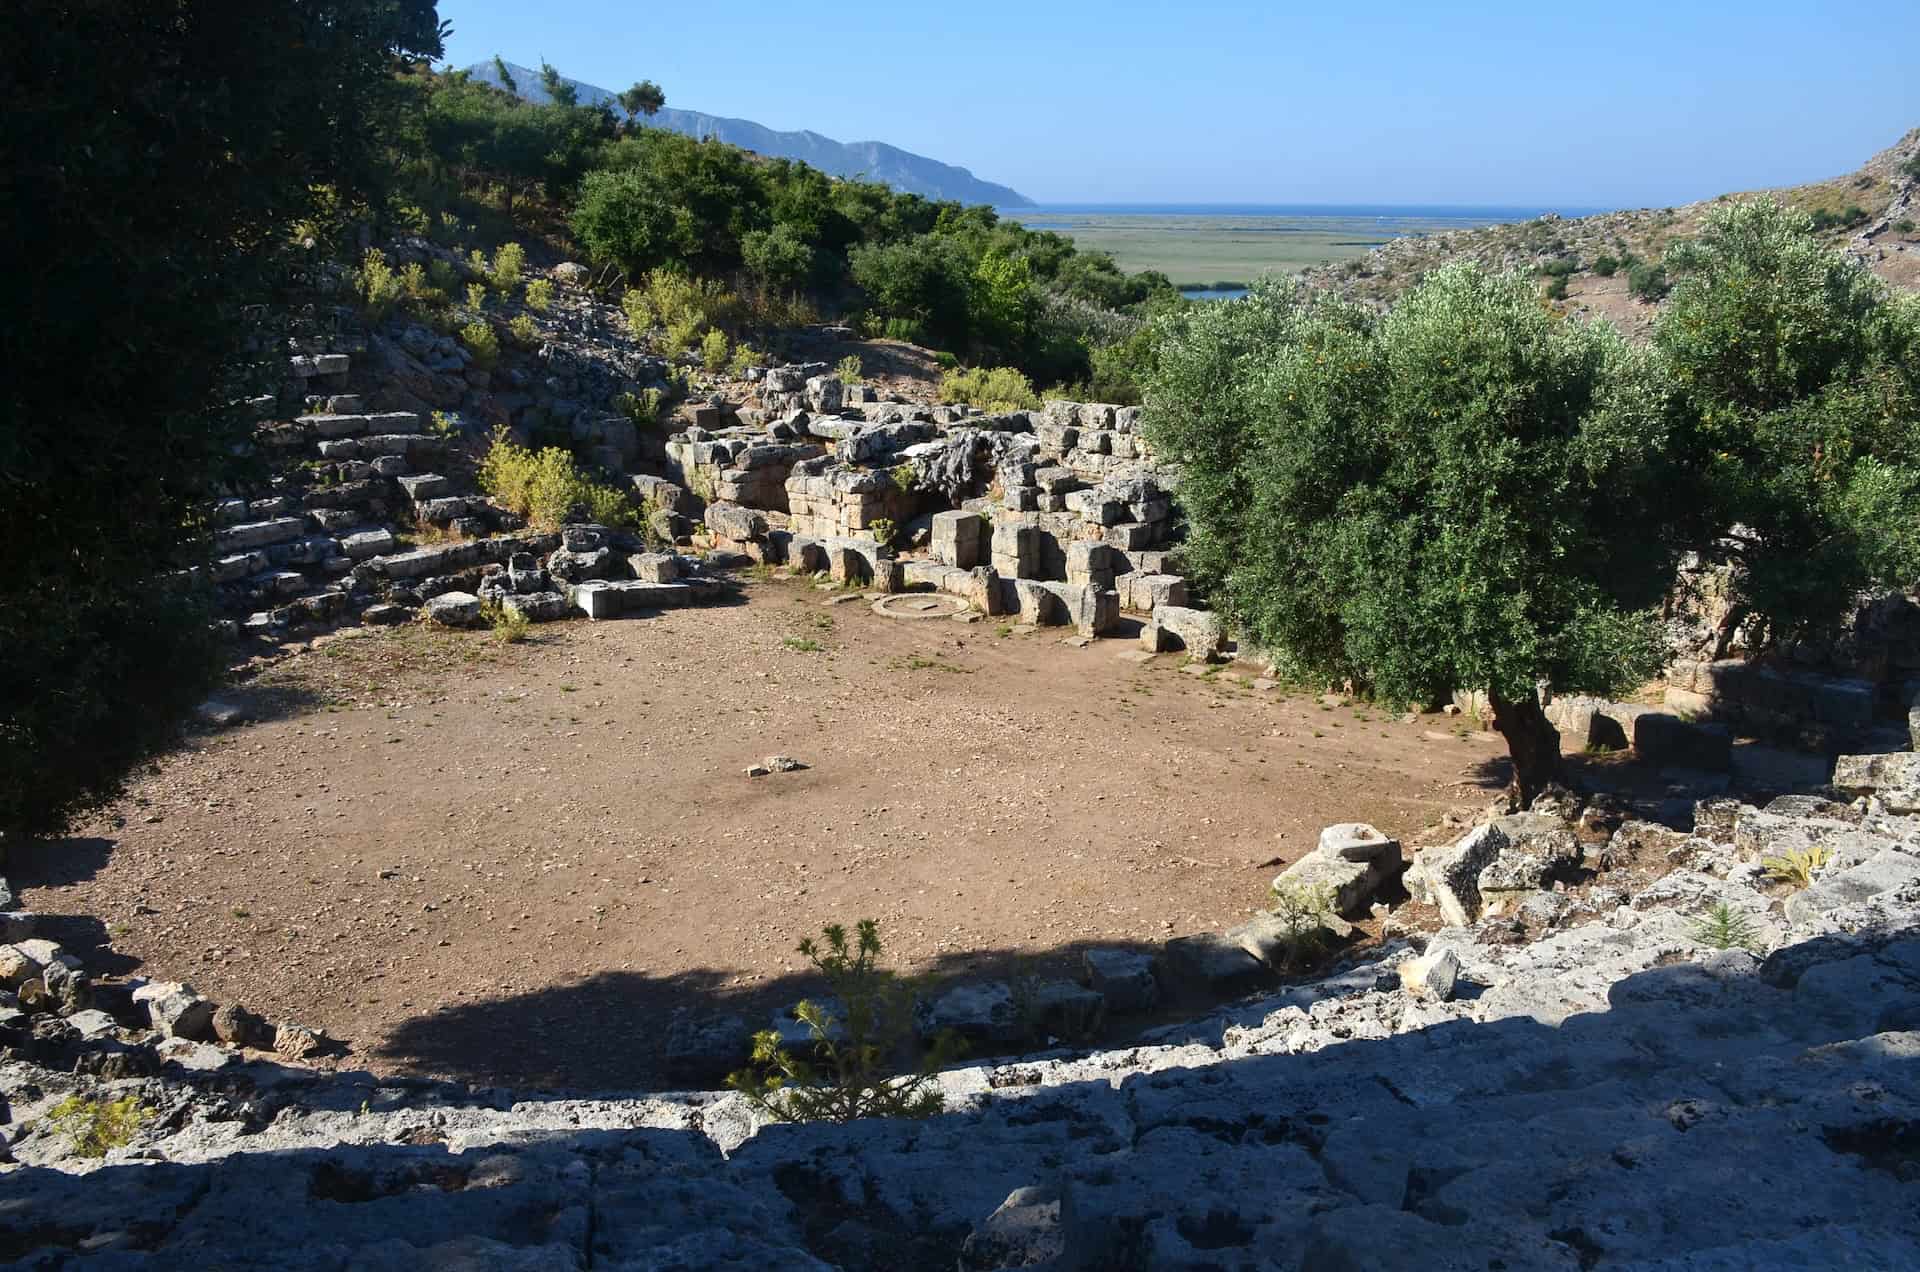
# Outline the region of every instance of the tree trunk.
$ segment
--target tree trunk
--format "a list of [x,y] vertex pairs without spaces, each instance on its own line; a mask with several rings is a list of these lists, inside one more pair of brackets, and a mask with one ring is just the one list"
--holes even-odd
[[1737,603],[1731,606],[1718,627],[1712,657],[1712,661],[1719,661],[1728,657],[1731,651],[1732,643],[1748,616],[1749,610],[1746,605]]
[[1560,735],[1545,715],[1536,692],[1530,691],[1517,700],[1509,700],[1496,690],[1489,689],[1488,695],[1493,714],[1493,725],[1506,741],[1515,770],[1510,792],[1519,808],[1527,808],[1548,784],[1565,781],[1565,770],[1560,750]]

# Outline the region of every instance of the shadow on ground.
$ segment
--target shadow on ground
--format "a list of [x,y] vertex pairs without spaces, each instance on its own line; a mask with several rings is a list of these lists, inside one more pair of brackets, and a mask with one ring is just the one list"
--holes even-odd
[[[1777,950],[1763,965],[1736,953],[1652,968],[1610,986],[1605,1008],[1546,1024],[1524,1014],[1484,1024],[1457,1021],[1300,1055],[1257,1053],[1210,1063],[1003,1089],[986,1107],[909,1123],[767,1128],[726,1155],[700,1132],[631,1125],[641,1110],[344,1078],[261,1087],[241,1110],[217,1097],[150,1129],[147,1142],[229,1154],[207,1163],[144,1160],[73,1175],[34,1166],[12,1171],[0,1203],[0,1259],[38,1258],[33,1267],[207,1266],[257,1268],[834,1266],[850,1269],[999,1266],[962,1259],[962,1243],[1017,1188],[1070,1189],[1058,1232],[1082,1267],[1633,1267],[1917,1266],[1920,1238],[1910,1190],[1920,1175],[1920,1126],[1912,1096],[1916,1015],[1910,996],[1846,970],[1871,959],[1855,941],[1823,939]],[[492,1044],[511,1051],[535,1032],[537,1003],[526,999]],[[710,1107],[692,1113],[692,1128],[725,1123]],[[207,1085],[237,1092],[231,1073]]]
[[[482,1084],[611,1089],[668,1089],[717,1083],[728,1067],[670,1068],[666,1056],[668,1036],[677,1018],[703,1020],[726,1015],[738,1016],[753,1030],[768,1028],[781,1008],[828,993],[825,979],[810,970],[740,986],[729,973],[700,969],[667,977],[619,970],[521,994],[457,1005],[410,1018],[361,1053],[363,1058],[416,1073]],[[1069,943],[1037,955],[1004,950],[969,951],[941,957],[920,976],[928,996],[961,982],[1033,977],[1069,979],[1077,977],[1085,949],[1096,948],[1158,954],[1158,944],[1103,941]],[[1152,1014],[1118,1017],[1086,1041],[1112,1044],[1146,1029],[1208,1010],[1217,1000],[1173,999]],[[1047,1038],[1036,1035],[1028,1044],[1007,1044],[1008,1053],[1045,1045]],[[969,1057],[980,1058],[983,1048],[974,1047]]]

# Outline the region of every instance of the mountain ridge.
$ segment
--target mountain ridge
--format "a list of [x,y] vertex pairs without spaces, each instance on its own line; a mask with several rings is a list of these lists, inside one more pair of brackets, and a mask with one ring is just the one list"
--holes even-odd
[[[645,123],[701,139],[711,137],[766,156],[802,161],[835,177],[878,181],[902,192],[918,194],[928,198],[1013,208],[1036,206],[1034,201],[1012,188],[976,177],[971,171],[877,141],[842,142],[810,130],[781,131],[753,121],[667,107]],[[538,70],[506,62],[516,93],[526,100],[542,103],[549,101]],[[618,113],[617,94],[604,88],[563,76],[562,80],[577,91],[581,105],[608,105]],[[475,80],[505,88],[491,60],[465,68]]]

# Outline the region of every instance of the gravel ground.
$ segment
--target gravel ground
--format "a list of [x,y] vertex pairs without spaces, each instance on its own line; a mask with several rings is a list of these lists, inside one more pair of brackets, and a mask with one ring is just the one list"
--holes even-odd
[[[675,1006],[729,1007],[756,1018],[814,988],[793,945],[824,922],[876,917],[893,963],[936,976],[1003,970],[1016,959],[1065,969],[1087,943],[1141,943],[1238,922],[1262,902],[1276,867],[1308,851],[1323,823],[1365,819],[1406,836],[1477,792],[1499,747],[1441,717],[1392,717],[1368,707],[1190,673],[1175,655],[1141,661],[1134,642],[1109,638],[1078,648],[1054,631],[885,618],[798,581],[753,583],[743,603],[617,623],[547,625],[522,644],[420,628],[342,632],[270,667],[239,692],[254,721],[188,740],[74,839],[34,850],[13,867],[31,909],[69,918],[68,934],[112,969],[186,980],[214,998],[311,1025],[350,1045],[343,1064],[507,1083],[613,1087],[660,1082],[657,1048]],[[749,778],[743,770],[773,753],[801,760],[804,770]]]

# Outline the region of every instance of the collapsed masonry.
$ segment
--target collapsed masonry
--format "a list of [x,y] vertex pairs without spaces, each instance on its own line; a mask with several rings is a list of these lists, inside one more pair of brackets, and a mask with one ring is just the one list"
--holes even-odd
[[[268,635],[342,622],[395,623],[420,615],[447,626],[475,626],[491,604],[542,622],[580,612],[595,619],[652,613],[718,596],[732,566],[758,561],[881,591],[937,590],[963,599],[972,611],[1099,636],[1113,634],[1124,611],[1143,615],[1143,643],[1216,659],[1225,636],[1215,616],[1191,607],[1175,546],[1174,474],[1155,464],[1138,432],[1139,408],[1050,401],[1042,412],[985,413],[962,407],[874,401],[871,389],[845,385],[820,363],[773,368],[756,387],[761,405],[695,404],[691,426],[664,442],[664,475],[626,474],[649,519],[645,535],[591,525],[533,534],[511,513],[475,493],[458,434],[418,411],[370,411],[364,396],[348,392],[356,340],[334,341],[290,359],[303,414],[262,424],[255,441],[275,472],[271,487],[219,503],[211,576],[243,631]],[[618,414],[581,408],[568,414],[575,451],[620,474],[645,462],[646,440]],[[432,397],[431,368],[469,388],[485,376],[444,339],[414,351],[410,328],[386,355],[428,358],[403,378],[403,401]],[[372,390],[390,401],[390,383]]]
[[[693,426],[667,440],[667,466],[678,487],[704,500],[703,527],[717,542],[754,560],[889,592],[926,588],[962,598],[978,614],[1015,616],[1037,626],[1071,626],[1087,638],[1112,634],[1123,611],[1146,615],[1144,640],[1152,648],[1183,648],[1208,659],[1220,652],[1219,624],[1191,608],[1175,545],[1174,472],[1155,463],[1139,431],[1139,408],[1051,400],[1042,411],[984,412],[967,407],[880,403],[815,364],[772,368],[760,388],[761,407],[696,409]],[[663,518],[660,529],[682,535],[692,529],[685,512]]]

